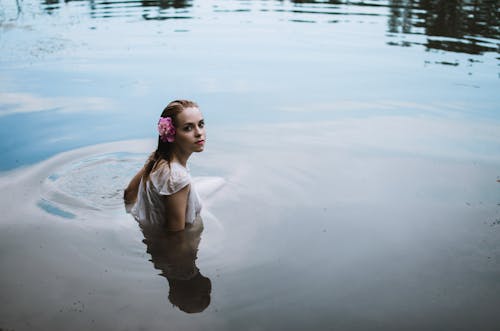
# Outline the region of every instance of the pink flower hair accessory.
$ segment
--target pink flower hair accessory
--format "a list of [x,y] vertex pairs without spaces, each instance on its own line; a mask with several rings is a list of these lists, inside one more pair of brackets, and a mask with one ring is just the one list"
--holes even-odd
[[162,142],[170,142],[168,143],[174,142],[175,138],[176,130],[175,128],[171,117],[160,117],[160,118],[158,122],[158,132],[161,137]]

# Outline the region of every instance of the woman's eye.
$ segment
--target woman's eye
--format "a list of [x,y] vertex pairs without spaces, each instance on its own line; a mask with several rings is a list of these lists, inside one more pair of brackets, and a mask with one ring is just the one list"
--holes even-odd
[[185,128],[184,126],[184,131],[191,131],[192,130],[192,126],[186,126]]
[[200,122],[199,125],[200,128],[203,128],[205,123],[204,122]]

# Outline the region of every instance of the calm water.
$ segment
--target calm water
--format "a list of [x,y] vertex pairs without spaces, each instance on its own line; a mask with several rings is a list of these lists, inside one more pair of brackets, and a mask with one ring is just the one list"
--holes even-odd
[[[500,178],[499,1],[32,1],[0,0],[0,211],[0,330],[496,330],[500,324]],[[165,104],[176,97],[198,100],[208,122],[208,151],[193,157],[190,167],[204,201],[203,226],[171,238],[139,227],[121,204],[122,189],[154,147],[155,121]]]

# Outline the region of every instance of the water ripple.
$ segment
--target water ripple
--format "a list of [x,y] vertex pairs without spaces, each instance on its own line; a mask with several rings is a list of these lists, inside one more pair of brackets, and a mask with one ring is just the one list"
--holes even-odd
[[144,155],[122,152],[93,155],[82,159],[76,160],[64,165],[53,172],[43,181],[41,200],[37,205],[49,213],[68,218],[74,218],[74,214],[82,214],[77,210],[106,211],[123,208],[123,189],[130,178],[143,162]]

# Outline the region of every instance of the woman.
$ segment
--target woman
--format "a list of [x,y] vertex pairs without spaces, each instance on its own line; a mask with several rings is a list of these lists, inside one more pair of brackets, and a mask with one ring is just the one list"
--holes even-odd
[[163,226],[169,231],[181,231],[188,225],[193,225],[201,209],[201,205],[198,195],[194,189],[187,167],[187,162],[192,152],[200,152],[204,150],[205,140],[205,133],[204,120],[198,106],[195,102],[187,100],[178,100],[170,102],[162,113],[158,123],[158,146],[156,151],[151,154],[144,166],[133,178],[124,193],[125,204],[132,205],[131,212],[142,226]]

